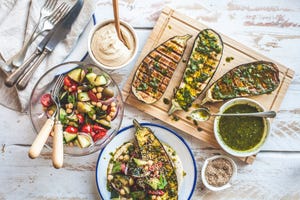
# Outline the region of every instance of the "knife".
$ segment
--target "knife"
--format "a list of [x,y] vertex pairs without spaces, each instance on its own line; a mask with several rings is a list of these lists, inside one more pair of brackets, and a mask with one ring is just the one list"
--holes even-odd
[[66,37],[70,30],[72,25],[76,19],[83,5],[83,0],[78,0],[76,3],[65,17],[50,31],[40,43],[34,53],[16,70],[12,74],[6,78],[5,83],[6,86],[11,87],[18,81],[17,89],[22,90],[26,87],[31,77],[36,69],[43,60],[48,53],[52,52],[58,43]]
[[49,32],[39,44],[33,54],[27,59],[25,61],[21,66],[14,71],[7,77],[5,81],[5,85],[8,87],[10,87],[14,86],[14,85],[22,74],[23,74],[30,65],[30,63],[32,63],[43,50],[43,49],[53,34],[53,30]]

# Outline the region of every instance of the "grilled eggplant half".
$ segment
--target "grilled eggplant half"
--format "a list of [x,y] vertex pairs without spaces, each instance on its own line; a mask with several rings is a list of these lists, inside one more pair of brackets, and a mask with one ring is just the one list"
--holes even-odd
[[168,155],[160,141],[157,138],[152,131],[152,130],[146,127],[142,127],[135,119],[133,122],[136,129],[135,136],[138,146],[140,153],[141,159],[148,162],[153,162],[152,166],[154,166],[155,171],[153,176],[148,180],[147,184],[151,186],[152,190],[149,191],[150,197],[153,195],[159,195],[161,199],[166,200],[174,200],[178,199],[178,182],[175,170],[173,165]]
[[187,45],[187,41],[192,37],[188,34],[183,36],[176,36],[171,38],[157,47],[148,54],[142,61],[136,71],[132,84],[132,91],[136,98],[141,101],[145,103],[150,104],[155,102],[159,100],[165,92],[168,85],[177,66],[183,55]]
[[273,91],[279,86],[280,82],[279,75],[279,71],[277,67],[274,63],[265,61],[257,61],[249,63],[240,65],[234,68],[225,74],[212,85],[208,90],[202,104],[209,102],[216,102],[238,97],[243,97],[254,96],[271,93]]
[[172,101],[172,105],[168,113],[169,115],[178,110],[183,110],[187,111],[192,104],[199,96],[206,87],[209,82],[217,69],[222,56],[223,48],[223,44],[220,36],[214,31],[210,29],[205,29],[200,32],[195,40],[194,45],[181,82],[178,88]]

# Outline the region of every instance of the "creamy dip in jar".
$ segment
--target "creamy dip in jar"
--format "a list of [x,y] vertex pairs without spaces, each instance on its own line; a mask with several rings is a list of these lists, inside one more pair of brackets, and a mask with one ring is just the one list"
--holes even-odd
[[130,29],[129,29],[121,23],[121,26],[120,26],[123,37],[128,47],[121,41],[119,39],[115,27],[114,23],[110,23],[101,27],[95,31],[91,39],[91,50],[93,55],[97,61],[106,66],[115,67],[121,66],[129,61],[133,56],[136,50],[136,44],[135,38],[133,34]]

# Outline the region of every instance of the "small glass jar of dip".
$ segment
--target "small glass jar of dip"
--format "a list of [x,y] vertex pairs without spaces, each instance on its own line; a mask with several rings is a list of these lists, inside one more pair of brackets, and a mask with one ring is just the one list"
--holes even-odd
[[206,159],[204,163],[201,171],[201,175],[202,181],[206,188],[207,188],[212,191],[220,191],[230,187],[237,173],[237,167],[234,161],[230,158],[226,156],[220,155],[216,156],[214,156],[207,159]]
[[122,68],[126,66],[133,60],[137,53],[138,47],[138,39],[133,27],[124,21],[120,21],[120,26],[123,37],[127,45],[120,41],[117,35],[115,28],[114,20],[110,19],[98,24],[90,31],[88,39],[88,51],[91,58],[96,64],[102,68],[109,70],[113,70]]

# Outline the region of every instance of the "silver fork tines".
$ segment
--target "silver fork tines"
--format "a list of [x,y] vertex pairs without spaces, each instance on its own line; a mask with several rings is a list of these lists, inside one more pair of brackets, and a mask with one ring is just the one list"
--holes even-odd
[[[55,10],[51,16],[50,15],[47,21],[46,20],[44,25],[44,26],[41,31],[45,31],[50,29],[54,27],[54,25],[58,23],[66,14],[70,9],[70,8],[65,2],[63,3],[55,9]],[[46,22],[49,21],[50,23],[50,25],[49,26]]]
[[[41,11],[41,15],[42,13],[43,12],[47,12],[45,10],[53,10],[54,9],[56,5],[58,0],[47,0],[43,6],[42,10]],[[44,11],[43,9],[44,8]]]
[[50,93],[51,97],[55,104],[57,108],[58,109],[59,109],[60,103],[58,98],[60,90],[63,84],[64,77],[63,75],[59,75],[59,76],[56,81]]

